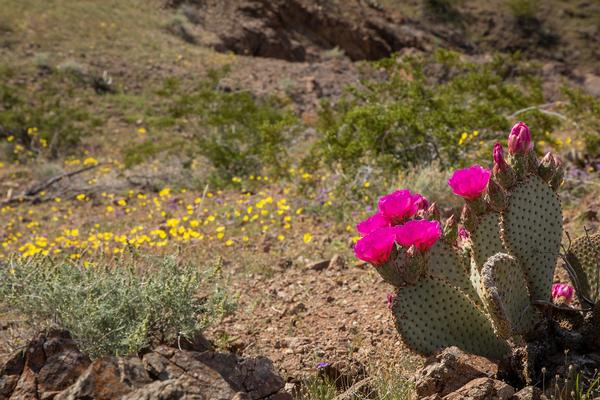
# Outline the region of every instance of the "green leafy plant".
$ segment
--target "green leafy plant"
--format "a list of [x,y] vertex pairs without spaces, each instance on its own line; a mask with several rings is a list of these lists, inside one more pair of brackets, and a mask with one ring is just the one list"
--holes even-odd
[[137,352],[154,341],[163,342],[173,342],[182,338],[192,338],[231,310],[232,304],[226,293],[218,284],[219,265],[201,274],[195,266],[178,263],[172,256],[159,259],[148,259],[143,271],[139,272],[130,266],[109,267],[100,265],[85,267],[43,258],[11,261],[0,268],[0,296],[3,304],[28,316],[32,324],[41,325],[56,323],[69,330],[80,343],[83,350],[95,358],[104,354],[128,354]]
[[[26,150],[29,156],[41,154],[54,158],[62,154],[72,152],[91,128],[97,125],[98,121],[86,111],[80,107],[74,107],[66,101],[74,96],[75,91],[80,89],[66,73],[57,73],[50,78],[42,80],[39,86],[31,93],[24,83],[17,83],[10,79],[14,72],[7,68],[0,68],[0,138],[14,137],[10,148],[10,158],[21,157]],[[22,146],[23,152],[18,151]]]
[[275,98],[256,98],[248,91],[223,91],[218,89],[218,82],[225,71],[211,73],[209,78],[192,88],[183,90],[179,81],[174,79],[167,80],[159,94],[166,98],[166,112],[173,117],[175,121],[183,121],[192,127],[194,147],[212,163],[216,170],[212,180],[219,186],[229,182],[232,177],[263,173],[281,175],[287,170],[288,158],[286,147],[289,139],[298,126],[297,118],[289,111],[285,110],[282,103]]
[[[511,121],[508,116],[517,111],[544,102],[540,82],[524,69],[515,69],[515,60],[499,55],[490,62],[478,64],[462,61],[456,53],[440,50],[433,58],[421,57],[393,58],[379,62],[378,66],[385,69],[388,76],[385,81],[365,81],[360,88],[352,88],[346,97],[335,105],[324,103],[319,120],[319,130],[324,137],[313,147],[312,156],[307,163],[313,164],[321,160],[326,164],[351,176],[363,165],[372,165],[391,174],[396,170],[438,160],[443,167],[460,166],[484,145],[498,139],[498,133],[509,128]],[[532,110],[519,115],[532,121],[532,128],[542,132],[548,131],[559,123],[557,118]],[[437,80],[431,76],[431,71],[436,71]]]

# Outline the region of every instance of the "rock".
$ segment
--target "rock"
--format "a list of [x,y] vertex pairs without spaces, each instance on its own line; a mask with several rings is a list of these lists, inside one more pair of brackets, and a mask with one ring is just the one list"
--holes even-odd
[[87,368],[90,364],[89,358],[81,353],[77,350],[68,350],[53,355],[47,359],[46,363],[40,370],[38,374],[39,393],[61,391],[67,388],[74,383],[77,379]]
[[331,260],[322,260],[320,261],[314,262],[308,265],[308,268],[315,271],[321,271],[327,268],[330,264]]
[[[272,363],[266,358],[242,358],[232,354],[215,352],[208,350],[200,352],[177,349],[163,345],[144,355],[142,359],[136,356],[126,357],[105,357],[92,362],[80,352],[68,332],[56,330],[44,335],[39,335],[31,341],[25,351],[13,354],[0,368],[0,399],[21,400],[81,400],[126,399],[193,400],[220,399],[256,400],[266,398],[273,400],[291,400],[289,395],[280,392],[284,385],[283,380],[274,372]],[[191,346],[201,348],[205,346],[189,342]]]
[[514,400],[547,400],[547,398],[540,389],[532,386],[527,386],[516,393],[509,399]]
[[143,356],[142,361],[146,370],[151,378],[163,381],[171,379],[176,379],[186,372],[176,365],[172,363],[165,357],[155,352],[151,352]]
[[0,368],[0,399],[8,398],[15,388],[19,380],[25,364],[25,357],[23,351],[15,351]]
[[38,396],[37,387],[37,379],[35,373],[31,368],[25,367],[10,397],[8,398],[11,400],[37,400]]
[[514,394],[514,389],[507,384],[501,381],[485,377],[477,378],[469,382],[457,390],[443,397],[444,400],[508,400]]
[[220,373],[230,384],[234,390],[247,392],[251,400],[260,399],[279,392],[284,386],[284,382],[282,378],[274,373],[274,368],[272,362],[268,359],[264,357],[241,359],[231,354],[226,354],[207,351],[202,353],[197,353],[198,360],[204,363]]
[[[406,47],[429,48],[435,39],[432,35],[390,9],[383,10],[367,6],[363,2],[355,0],[344,2],[343,9],[334,2],[315,2],[303,0],[248,0],[224,3],[217,0],[210,0],[199,3],[191,3],[186,12],[189,21],[195,21],[194,28],[201,31],[197,38],[203,45],[213,47],[218,51],[258,57],[275,58],[298,62],[347,57],[353,60],[378,60]],[[311,74],[306,79],[307,90],[318,91],[319,86]]]
[[136,358],[119,359],[115,357],[105,357],[94,361],[72,386],[57,395],[54,400],[70,400],[87,399],[92,398],[98,400],[105,400],[114,399],[129,393],[134,389],[142,386],[151,382],[144,369],[140,360]]
[[339,255],[335,254],[332,258],[329,264],[328,268],[332,270],[343,270],[345,267],[345,261],[343,257]]
[[445,349],[439,353],[426,360],[425,366],[415,375],[415,391],[419,398],[430,396],[436,394],[443,396],[455,391],[474,379],[483,377],[490,378],[495,378],[498,371],[498,365],[485,357],[478,356],[465,353],[458,348],[453,346]]
[[204,367],[202,371],[195,369],[192,376],[187,374],[182,374],[179,378],[162,381],[156,381],[124,396],[121,400],[175,400],[186,399],[190,400],[195,399],[202,400],[206,399],[217,400],[228,400],[234,398],[236,394],[221,376],[208,368]]
[[595,75],[590,73],[589,73],[584,76],[584,80],[583,85],[586,90],[587,91],[591,94],[595,96],[600,97],[600,76]]

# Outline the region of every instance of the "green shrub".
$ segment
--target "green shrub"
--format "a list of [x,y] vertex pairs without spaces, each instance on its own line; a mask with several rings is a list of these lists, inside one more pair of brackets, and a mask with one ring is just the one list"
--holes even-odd
[[[88,132],[90,128],[97,125],[99,121],[95,119],[84,109],[72,106],[70,102],[75,96],[75,92],[82,89],[65,73],[59,73],[41,80],[35,88],[28,87],[23,83],[12,79],[14,72],[6,68],[0,68],[0,138],[14,137],[13,146],[19,145],[28,150],[28,156],[42,154],[55,158],[63,153],[70,153],[75,151],[75,147]],[[12,157],[21,156],[17,148],[12,147],[11,152]]]
[[[518,68],[517,59],[499,56],[489,62],[478,64],[461,61],[455,53],[440,50],[434,57],[419,58],[411,57],[398,61],[393,58],[379,63],[389,77],[384,81],[367,81],[359,88],[352,88],[348,96],[336,105],[325,104],[320,115],[319,129],[323,137],[313,149],[309,162],[313,164],[321,159],[328,165],[351,176],[363,165],[373,165],[392,174],[395,170],[439,160],[442,165],[456,167],[464,164],[466,157],[481,148],[480,144],[504,138],[514,120],[508,117],[518,110],[545,102],[539,80]],[[519,114],[518,118],[527,120],[534,132],[550,131],[558,122],[557,118],[533,110]],[[438,75],[437,80],[431,77],[432,71]]]
[[523,22],[534,21],[537,19],[537,15],[540,5],[539,0],[506,0],[506,4],[509,10],[515,19],[519,22]]
[[190,89],[183,89],[180,81],[174,78],[166,80],[158,94],[164,98],[166,103],[165,113],[178,122],[191,126],[193,131],[193,145],[197,146],[197,151],[208,159],[217,170],[212,179],[218,187],[230,181],[232,177],[266,173],[272,175],[282,175],[287,170],[288,160],[286,144],[299,123],[293,113],[284,109],[283,104],[273,97],[263,98],[256,98],[248,91],[223,91],[218,89],[218,81],[226,71],[219,73],[213,73],[205,80]]
[[579,89],[565,87],[563,90],[568,99],[566,103],[567,112],[570,119],[576,122],[576,127],[578,132],[583,138],[586,152],[596,158],[600,153],[600,100],[593,96],[584,92],[583,90]]
[[192,338],[231,309],[231,304],[227,296],[217,283],[219,268],[215,267],[208,273],[200,273],[195,266],[178,264],[172,256],[160,259],[147,259],[150,265],[144,265],[144,272],[136,272],[132,266],[107,267],[102,265],[85,267],[44,259],[34,259],[15,261],[0,267],[0,295],[3,305],[26,315],[34,325],[43,325],[54,322],[69,330],[80,341],[82,349],[94,357],[106,354],[123,355],[137,352],[152,342],[171,342],[181,338]]

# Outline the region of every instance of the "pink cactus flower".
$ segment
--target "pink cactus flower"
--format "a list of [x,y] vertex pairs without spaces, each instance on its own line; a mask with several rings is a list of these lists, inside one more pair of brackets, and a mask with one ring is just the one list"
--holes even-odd
[[460,227],[458,231],[458,235],[461,240],[465,240],[469,239],[470,235],[468,231],[463,227]]
[[522,122],[519,122],[512,128],[508,138],[508,147],[510,154],[515,154],[519,153],[526,154],[531,150],[532,146],[530,130],[526,124]]
[[365,220],[356,225],[357,230],[363,237],[369,234],[379,228],[392,226],[391,225],[390,221],[382,214],[378,212]]
[[497,165],[501,170],[505,166],[507,165],[505,160],[504,159],[504,152],[501,143],[498,142],[494,144],[493,151],[493,157],[495,165]]
[[392,293],[387,293],[386,299],[387,307],[387,308],[391,310],[393,306],[394,298],[395,300],[395,295]]
[[455,194],[469,200],[474,200],[480,197],[480,196],[486,188],[491,175],[491,171],[482,167],[479,165],[474,165],[468,168],[458,170],[454,172],[448,181],[449,186],[450,186]]
[[366,236],[360,239],[355,245],[354,249],[356,257],[363,261],[376,265],[380,265],[387,262],[394,247],[396,238],[397,231],[397,227],[383,227],[375,230]]
[[413,194],[408,190],[400,190],[384,196],[379,199],[378,206],[380,213],[394,225],[402,223],[405,220],[413,216],[421,209],[426,209],[428,206],[428,202],[424,197],[417,193]]
[[552,298],[559,301],[562,297],[567,302],[571,301],[574,291],[573,287],[567,284],[560,283],[556,283],[552,285]]
[[439,221],[417,220],[411,220],[402,225],[397,227],[396,241],[405,248],[409,248],[414,245],[419,251],[426,251],[434,245],[441,236],[441,227]]

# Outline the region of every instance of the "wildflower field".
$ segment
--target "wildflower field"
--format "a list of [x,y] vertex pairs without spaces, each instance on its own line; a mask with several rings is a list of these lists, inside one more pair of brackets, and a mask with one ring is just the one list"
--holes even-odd
[[[142,355],[162,344],[177,347],[202,335],[218,350],[246,357],[268,357],[287,384],[285,392],[295,398],[318,399],[349,398],[407,399],[416,396],[415,372],[435,349],[455,345],[482,356],[503,356],[534,330],[529,324],[551,323],[528,311],[536,307],[584,310],[594,308],[593,279],[579,287],[559,265],[558,255],[583,246],[577,237],[595,232],[600,225],[600,98],[594,82],[600,81],[599,66],[584,34],[571,36],[575,19],[582,18],[594,36],[600,28],[564,4],[563,41],[554,42],[549,31],[555,13],[531,23],[533,2],[503,2],[500,27],[512,26],[518,40],[497,32],[483,34],[475,23],[492,11],[477,2],[386,2],[347,6],[347,12],[402,14],[405,24],[420,34],[379,57],[356,58],[337,31],[326,35],[316,28],[308,39],[288,38],[277,25],[263,25],[285,37],[274,46],[305,45],[303,52],[272,56],[237,49],[256,38],[241,38],[234,45],[208,29],[212,23],[195,2],[151,1],[142,8],[137,1],[69,2],[9,1],[0,8],[0,365],[27,344],[34,333],[58,326],[69,330],[81,348],[95,360],[107,355]],[[522,240],[508,237],[522,226],[528,235],[544,225],[545,249],[555,257],[539,272]],[[457,303],[457,318],[446,320],[430,299]],[[503,281],[492,267],[496,263],[521,268]],[[539,51],[544,45],[561,53],[577,49],[572,59]],[[475,282],[499,282],[495,298]],[[571,397],[560,392],[555,398],[590,398],[579,385]],[[335,36],[339,42],[320,53],[312,49]],[[525,217],[511,209],[521,194],[524,198]],[[522,302],[504,307],[505,289]],[[299,0],[304,10],[314,10],[310,0]],[[581,370],[580,379],[599,384]],[[519,30],[532,23],[536,34]],[[373,32],[365,28],[353,40]],[[347,26],[332,18],[331,26]],[[255,39],[264,45],[271,36]],[[589,15],[600,14],[592,4]]]

